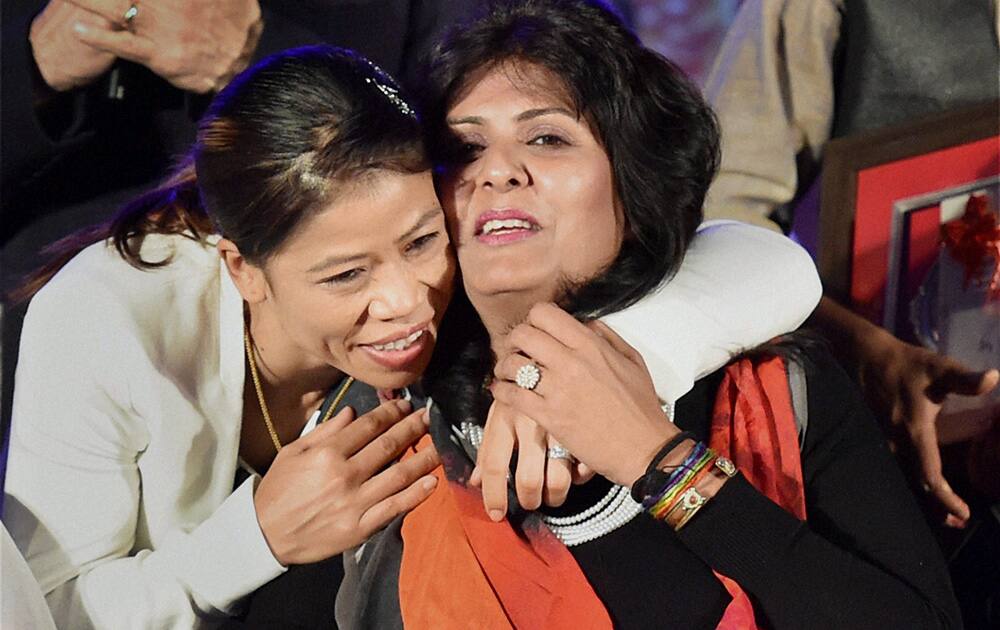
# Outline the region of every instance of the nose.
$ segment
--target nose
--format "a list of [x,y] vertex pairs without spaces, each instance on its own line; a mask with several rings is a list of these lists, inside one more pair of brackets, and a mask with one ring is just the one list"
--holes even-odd
[[481,187],[503,192],[524,186],[530,183],[530,177],[525,166],[518,158],[516,152],[501,147],[493,146],[484,149],[479,159],[480,169],[477,184]]
[[403,264],[385,265],[376,281],[368,310],[371,317],[385,321],[403,319],[417,311],[428,299],[426,286],[420,282],[408,265]]

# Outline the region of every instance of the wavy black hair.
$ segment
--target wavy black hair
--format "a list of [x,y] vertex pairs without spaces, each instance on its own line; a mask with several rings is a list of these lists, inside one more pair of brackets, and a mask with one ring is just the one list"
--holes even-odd
[[[607,153],[625,220],[625,238],[616,259],[602,272],[565,296],[560,305],[583,321],[623,309],[650,293],[676,271],[701,219],[704,196],[719,164],[719,142],[716,118],[698,90],[677,66],[643,45],[602,2],[591,0],[509,0],[491,3],[473,22],[456,26],[435,49],[420,96],[429,135],[428,146],[435,161],[446,163],[455,159],[454,141],[445,122],[448,109],[488,70],[525,64],[539,65],[561,79],[566,93]],[[433,362],[427,380],[430,390],[444,404],[451,398],[469,400],[493,367],[483,326],[470,318],[468,301],[459,291],[445,321],[438,356],[448,358]],[[459,420],[482,415],[483,400],[457,411]]]

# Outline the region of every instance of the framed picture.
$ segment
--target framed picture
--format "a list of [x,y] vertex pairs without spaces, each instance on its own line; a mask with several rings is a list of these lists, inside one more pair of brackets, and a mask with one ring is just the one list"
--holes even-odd
[[970,195],[988,195],[995,211],[1000,170],[1000,100],[987,104],[934,116],[917,122],[830,141],[824,160],[819,225],[818,264],[827,292],[872,321],[881,324],[902,338],[913,340],[913,332],[907,330],[908,311],[913,298],[937,258],[941,245],[941,226],[960,214]]

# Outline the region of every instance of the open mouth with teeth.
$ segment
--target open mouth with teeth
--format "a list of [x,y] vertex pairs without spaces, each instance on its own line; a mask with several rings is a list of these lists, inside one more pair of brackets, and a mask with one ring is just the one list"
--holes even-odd
[[486,222],[483,226],[480,235],[496,235],[508,234],[518,230],[532,230],[536,228],[531,222],[521,219],[512,219],[498,220],[494,219]]
[[425,331],[423,330],[418,330],[403,338],[383,344],[370,344],[370,347],[378,351],[386,352],[389,351],[399,351],[407,349],[417,341]]
[[423,356],[433,347],[433,338],[427,327],[423,326],[403,337],[379,343],[364,344],[360,346],[372,360],[390,370],[406,369]]
[[474,237],[480,242],[491,245],[500,245],[515,242],[529,237],[540,231],[540,226],[530,214],[517,209],[489,210],[478,218]]

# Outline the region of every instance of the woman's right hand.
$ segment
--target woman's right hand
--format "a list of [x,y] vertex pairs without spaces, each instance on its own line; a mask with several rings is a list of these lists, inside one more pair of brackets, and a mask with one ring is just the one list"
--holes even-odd
[[487,416],[482,441],[477,453],[477,463],[470,477],[469,484],[480,488],[486,510],[491,520],[500,521],[507,514],[508,482],[513,454],[517,450],[517,461],[514,478],[516,492],[520,506],[527,510],[535,510],[543,504],[552,507],[563,505],[572,484],[584,483],[595,475],[585,464],[564,459],[552,459],[547,456],[547,449],[557,444],[536,422],[505,404],[494,401]]
[[[495,400],[534,420],[582,462],[614,483],[629,486],[642,476],[649,461],[664,443],[681,431],[665,417],[647,368],[640,354],[600,320],[582,324],[555,304],[544,303],[533,306],[526,319],[506,336],[511,353],[497,360],[492,389]],[[517,371],[530,362],[541,371],[541,379],[533,389],[524,389],[515,384]]]
[[409,414],[410,403],[394,399],[355,419],[353,410],[346,408],[308,434],[282,448],[256,490],[254,500],[258,522],[274,556],[283,565],[304,564],[322,560],[358,545],[397,516],[411,510],[430,495],[438,479],[429,473],[441,463],[433,446],[423,449],[401,462],[391,462],[426,433],[429,422],[425,408]]

